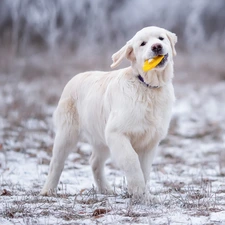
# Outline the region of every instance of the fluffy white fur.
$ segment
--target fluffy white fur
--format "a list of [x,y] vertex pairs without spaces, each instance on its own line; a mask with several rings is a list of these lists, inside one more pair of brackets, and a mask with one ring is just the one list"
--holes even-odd
[[[111,188],[106,179],[104,173],[104,166],[106,159],[110,156],[117,165],[125,174],[129,193],[139,196],[145,192],[145,187],[148,180],[152,162],[159,142],[166,136],[170,122],[172,106],[175,100],[174,92],[172,83],[173,73],[173,57],[176,53],[174,47],[177,40],[176,35],[164,29],[156,27],[146,27],[140,31],[123,47],[116,53],[112,57],[113,61],[112,68],[117,67],[124,58],[131,60],[131,66],[123,69],[106,72],[93,71],[79,74],[72,78],[65,87],[54,115],[54,121],[56,128],[56,133],[49,173],[45,184],[41,192],[42,195],[51,194],[56,188],[67,157],[70,151],[74,149],[79,139],[83,136],[93,146],[93,150],[90,162],[97,187],[100,192],[110,192]],[[153,69],[147,72],[143,72],[142,67],[145,60],[153,58],[156,54],[151,50],[152,45],[158,43],[162,45],[162,55],[168,54],[168,59],[164,64]],[[140,74],[144,79],[146,85],[136,77]],[[143,41],[147,42],[144,46],[140,46]],[[158,40],[162,36],[165,40]],[[158,86],[158,88],[153,88],[150,86]]]

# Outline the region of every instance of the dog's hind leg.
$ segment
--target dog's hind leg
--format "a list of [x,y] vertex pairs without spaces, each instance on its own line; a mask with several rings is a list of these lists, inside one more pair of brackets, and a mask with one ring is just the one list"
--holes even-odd
[[109,155],[109,151],[107,147],[106,146],[98,145],[96,146],[94,146],[91,157],[89,162],[90,162],[92,169],[92,171],[97,188],[100,193],[112,193],[112,190],[105,177],[104,171],[105,161],[108,159]]
[[158,144],[154,145],[156,146],[153,146],[145,151],[142,152],[138,154],[139,158],[139,159],[143,173],[146,184],[150,179],[150,173],[152,165],[153,160],[156,154],[156,149],[157,151]]
[[60,100],[60,101],[56,110],[54,114],[54,120],[56,128],[56,134],[53,149],[52,157],[49,170],[48,176],[44,186],[41,192],[41,195],[51,195],[55,191],[61,174],[64,167],[64,163],[68,155],[72,149],[76,147],[76,144],[78,140],[79,131],[78,116],[76,109],[74,105],[74,100],[71,98]]

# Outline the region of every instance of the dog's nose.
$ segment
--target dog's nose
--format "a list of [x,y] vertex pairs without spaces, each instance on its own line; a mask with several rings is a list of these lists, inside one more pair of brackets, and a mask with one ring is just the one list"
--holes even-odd
[[162,45],[158,43],[154,44],[151,46],[152,51],[156,53],[159,53],[162,49]]

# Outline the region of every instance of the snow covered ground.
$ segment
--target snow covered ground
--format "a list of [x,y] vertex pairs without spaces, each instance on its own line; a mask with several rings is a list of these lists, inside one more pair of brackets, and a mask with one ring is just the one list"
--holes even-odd
[[[0,78],[0,213],[0,224],[140,224],[225,224],[225,117],[225,72],[211,69],[209,74],[203,72],[199,66],[201,73],[192,74],[195,70],[187,72],[185,63],[178,61],[175,82],[175,88],[177,97],[168,137],[161,143],[158,154],[154,162],[150,182],[148,186],[149,193],[145,200],[139,203],[134,202],[126,196],[126,182],[122,173],[108,160],[106,167],[107,176],[115,191],[115,195],[100,195],[95,193],[94,185],[90,167],[88,163],[92,148],[86,143],[79,143],[78,151],[70,154],[61,177],[57,196],[51,197],[43,197],[38,195],[46,178],[52,148],[54,133],[52,127],[51,116],[63,87],[72,74],[59,66],[55,69],[27,63],[22,60],[17,60],[13,69],[1,71]],[[59,75],[63,70],[64,76]],[[210,74],[215,78],[209,78]]]

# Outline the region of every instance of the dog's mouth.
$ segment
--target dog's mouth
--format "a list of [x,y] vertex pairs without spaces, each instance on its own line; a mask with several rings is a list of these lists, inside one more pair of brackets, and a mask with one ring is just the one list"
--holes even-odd
[[157,54],[159,55],[157,55],[152,58],[145,60],[145,61],[142,67],[143,71],[146,72],[155,68],[160,68],[164,67],[164,66],[168,59],[168,53],[164,55]]
[[166,53],[161,61],[156,67],[159,67],[157,68],[164,66],[168,59],[168,52],[167,55]]

